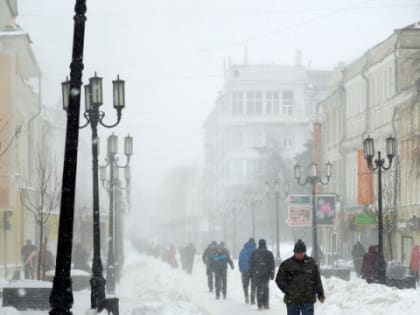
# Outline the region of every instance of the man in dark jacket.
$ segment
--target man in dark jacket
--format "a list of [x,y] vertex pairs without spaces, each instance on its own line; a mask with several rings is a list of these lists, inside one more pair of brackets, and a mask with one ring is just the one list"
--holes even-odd
[[287,315],[298,315],[302,313],[304,315],[310,315],[314,314],[314,305],[317,296],[321,303],[325,302],[325,297],[318,266],[311,257],[306,256],[306,245],[299,239],[296,243],[294,249],[294,256],[286,260],[280,265],[276,278],[276,282],[278,286],[285,295],[284,300],[287,306]]
[[220,293],[222,292],[224,300],[226,299],[227,289],[227,265],[228,263],[233,271],[234,267],[232,260],[231,260],[229,251],[225,247],[224,242],[220,242],[217,247],[216,253],[213,255],[212,262],[212,266],[215,273],[216,299],[220,299]]
[[275,264],[274,257],[271,251],[267,250],[266,246],[266,242],[264,239],[260,239],[258,244],[259,246],[257,250],[253,252],[250,259],[249,268],[251,274],[253,278],[256,283],[257,293],[257,303],[258,309],[269,309],[269,280],[272,280],[274,278],[274,274]]
[[214,271],[212,265],[212,261],[213,257],[216,252],[216,249],[217,245],[216,241],[212,241],[208,246],[204,252],[202,256],[203,263],[206,265],[206,272],[208,280],[208,287],[210,292],[214,291],[213,290],[214,276]]
[[26,244],[22,247],[21,251],[23,262],[25,279],[33,279],[34,277],[35,265],[35,258],[37,250],[36,246],[32,244],[31,240],[26,240]]
[[366,252],[362,244],[358,241],[354,246],[352,250],[352,255],[354,266],[355,271],[358,276],[360,276],[363,260],[363,258]]
[[241,274],[242,282],[245,298],[245,303],[249,303],[249,293],[248,295],[249,288],[250,283],[251,285],[251,291],[250,289],[251,297],[251,304],[255,304],[255,282],[251,275],[249,271],[249,261],[252,254],[256,249],[255,239],[251,238],[244,246],[240,253],[239,259],[238,263]]

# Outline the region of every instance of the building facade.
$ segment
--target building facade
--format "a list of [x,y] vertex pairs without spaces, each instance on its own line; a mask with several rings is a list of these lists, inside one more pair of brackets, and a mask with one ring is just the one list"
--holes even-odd
[[407,138],[408,134],[413,135],[413,130],[408,131],[407,119],[411,114],[413,99],[415,92],[416,67],[413,66],[420,49],[420,30],[415,24],[396,30],[391,36],[370,49],[363,55],[351,63],[336,71],[336,79],[334,91],[319,104],[322,115],[322,158],[333,162],[335,175],[330,185],[325,188],[330,191],[336,191],[340,197],[342,211],[334,229],[337,235],[335,247],[339,256],[349,256],[353,244],[359,239],[366,246],[377,243],[377,228],[376,224],[368,225],[355,224],[356,215],[363,213],[377,215],[377,176],[368,170],[363,155],[363,140],[370,135],[375,141],[375,149],[382,151],[385,157],[385,138],[390,135],[397,137],[398,151],[391,169],[385,172],[382,183],[383,191],[383,208],[387,218],[385,226],[385,254],[388,259],[404,259],[401,246],[403,242],[398,231],[397,219],[406,218],[406,208],[412,208],[414,198],[407,198],[408,190],[414,197],[420,194],[407,180],[407,164],[412,158],[415,143]]
[[[252,218],[251,209],[257,205],[256,225],[267,223],[267,218],[272,218],[272,202],[265,197],[265,182],[279,181],[283,190],[291,172],[295,156],[304,150],[304,144],[312,138],[312,124],[317,102],[327,95],[330,73],[325,71],[311,71],[298,64],[294,66],[262,65],[232,65],[225,71],[225,83],[217,98],[213,111],[209,115],[204,127],[205,135],[204,198],[209,220],[213,222],[214,230],[218,236],[224,238],[231,248],[240,248],[242,241],[251,235]],[[274,240],[273,229],[268,228],[263,232],[270,243]],[[235,222],[241,222],[248,226],[248,230],[235,231]],[[285,227],[286,213],[282,204],[281,222]],[[256,196],[251,201],[250,196]]]
[[[0,5],[0,145],[0,207],[2,223],[1,233],[2,237],[0,255],[1,265],[6,266],[10,264],[17,265],[21,263],[20,249],[26,238],[34,241],[34,226],[27,217],[20,200],[20,195],[22,179],[25,174],[31,174],[33,167],[33,158],[36,147],[40,145],[41,123],[39,118],[41,111],[41,104],[40,89],[41,75],[39,67],[31,47],[31,41],[27,33],[22,30],[15,22],[17,14],[17,1],[1,0]],[[8,215],[9,224],[4,224]]]

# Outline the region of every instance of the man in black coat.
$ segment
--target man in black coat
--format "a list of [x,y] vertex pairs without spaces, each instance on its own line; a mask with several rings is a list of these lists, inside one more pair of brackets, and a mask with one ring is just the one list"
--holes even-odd
[[310,315],[314,314],[314,305],[317,296],[321,303],[325,302],[325,297],[320,275],[319,269],[313,258],[306,256],[306,245],[299,239],[295,245],[294,250],[294,256],[286,260],[280,265],[276,278],[276,282],[278,286],[284,294],[284,301],[287,306],[287,314],[290,315],[300,315],[299,314]]
[[216,299],[220,299],[220,293],[222,293],[224,299],[226,299],[227,289],[227,265],[229,264],[232,270],[234,269],[234,265],[230,257],[230,253],[225,247],[224,242],[220,242],[217,246],[216,252],[213,256],[212,261],[212,267],[214,271],[215,275]]
[[214,272],[212,264],[212,259],[216,251],[217,244],[216,241],[212,241],[208,246],[204,252],[202,256],[203,263],[206,265],[206,272],[208,280],[208,287],[210,292],[214,291],[213,290],[214,276]]
[[266,242],[264,239],[260,239],[258,243],[259,246],[257,250],[253,252],[250,258],[249,265],[249,271],[253,278],[256,284],[257,296],[257,303],[258,309],[269,309],[269,280],[274,278],[274,274],[275,264],[274,257],[271,251],[267,250],[266,246]]

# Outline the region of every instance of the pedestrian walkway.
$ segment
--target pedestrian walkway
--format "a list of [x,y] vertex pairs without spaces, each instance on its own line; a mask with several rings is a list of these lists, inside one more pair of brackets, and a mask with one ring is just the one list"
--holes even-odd
[[243,315],[254,314],[257,312],[269,315],[282,315],[287,313],[279,292],[275,285],[274,281],[271,281],[270,286],[270,310],[258,311],[257,306],[253,305],[245,304],[241,280],[241,274],[237,269],[228,271],[227,299],[216,300],[214,292],[210,293],[206,285],[206,276],[204,268],[197,262],[196,267],[188,284],[191,288],[191,301],[201,310],[204,315]]

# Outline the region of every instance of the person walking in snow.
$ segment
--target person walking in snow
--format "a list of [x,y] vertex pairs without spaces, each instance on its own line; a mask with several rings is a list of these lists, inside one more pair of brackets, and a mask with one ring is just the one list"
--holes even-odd
[[258,309],[269,309],[269,281],[274,279],[275,265],[274,257],[271,251],[267,250],[266,243],[265,239],[260,239],[258,243],[258,249],[251,254],[249,265],[249,269],[256,284],[257,298],[257,303]]
[[212,241],[208,246],[204,252],[202,256],[202,260],[203,262],[206,266],[206,272],[208,283],[209,292],[213,292],[214,278],[214,270],[213,265],[212,263],[214,254],[216,253],[217,243],[216,241]]
[[287,315],[314,315],[314,304],[316,301],[316,297],[323,304],[325,300],[325,297],[319,270],[318,266],[313,258],[306,256],[306,245],[300,238],[296,243],[294,249],[294,255],[283,262],[280,266],[275,280],[277,285],[284,294],[284,301],[287,307]]
[[416,277],[416,280],[418,283],[419,279],[420,261],[420,247],[419,245],[415,245],[412,251],[411,256],[410,263],[409,267],[412,274]]
[[367,281],[369,283],[376,282],[378,279],[379,253],[378,255],[377,245],[371,245],[368,250],[368,253],[365,254],[363,260],[361,271],[361,277]]
[[184,259],[185,269],[184,269],[187,273],[192,274],[193,267],[196,250],[193,244],[191,243],[190,243],[183,249]]
[[21,252],[23,263],[24,275],[25,279],[34,279],[35,263],[35,258],[37,254],[37,250],[36,246],[32,244],[31,240],[26,240],[26,244],[22,247]]
[[363,258],[366,252],[365,249],[359,240],[354,246],[351,253],[353,260],[354,268],[357,275],[358,276],[360,277],[363,260]]
[[[256,249],[255,239],[250,238],[248,242],[244,244],[244,246],[240,253],[238,263],[239,268],[241,275],[242,282],[245,298],[245,303],[255,304],[255,293],[256,289],[255,282],[249,271],[249,261],[252,254]],[[249,297],[249,285],[250,287],[250,300]]]
[[224,299],[226,299],[227,291],[227,265],[229,264],[232,270],[234,269],[234,265],[231,259],[229,251],[225,247],[224,242],[220,242],[217,246],[216,252],[212,258],[212,265],[214,269],[215,277],[216,299],[220,299],[220,293],[222,293]]

